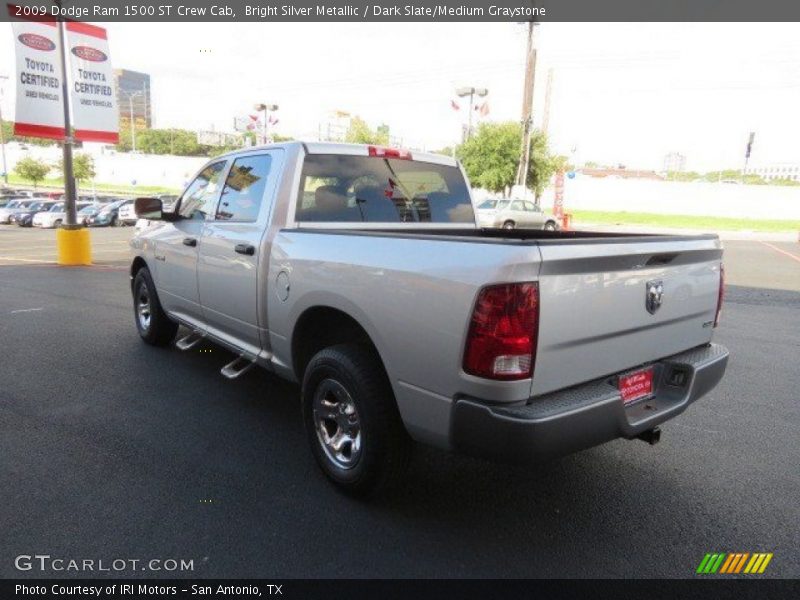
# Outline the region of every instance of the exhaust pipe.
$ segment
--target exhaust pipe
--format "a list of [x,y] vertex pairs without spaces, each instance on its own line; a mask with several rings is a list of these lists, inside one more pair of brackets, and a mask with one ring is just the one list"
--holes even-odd
[[654,427],[654,428],[643,432],[635,437],[639,439],[646,442],[652,446],[656,444],[660,441],[661,435],[661,431],[659,427]]

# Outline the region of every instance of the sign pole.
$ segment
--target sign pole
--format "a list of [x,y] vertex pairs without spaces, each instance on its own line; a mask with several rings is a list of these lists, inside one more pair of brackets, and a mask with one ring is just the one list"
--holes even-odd
[[[69,101],[69,92],[67,80],[66,45],[66,40],[63,17],[59,17],[57,22],[60,45],[60,58],[62,73],[62,97],[64,116],[63,166],[63,171],[65,187],[65,198],[66,228],[70,229],[77,228],[76,193],[73,166],[73,155],[72,151],[73,139],[70,120]],[[54,3],[61,9],[61,0]]]

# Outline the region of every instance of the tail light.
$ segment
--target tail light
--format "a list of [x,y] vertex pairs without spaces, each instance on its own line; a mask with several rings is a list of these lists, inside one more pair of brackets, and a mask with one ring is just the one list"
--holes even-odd
[[464,356],[463,368],[467,373],[481,377],[498,380],[517,380],[532,377],[535,360],[539,317],[539,296],[537,283],[521,283],[497,285],[483,288],[478,295],[470,323]]
[[373,146],[368,146],[368,153],[370,157],[392,158],[408,160],[413,159],[410,150]]
[[724,267],[721,262],[720,267],[720,276],[718,294],[718,298],[716,311],[714,323],[714,327],[717,327],[720,321],[721,313],[724,297],[725,276],[724,271]]

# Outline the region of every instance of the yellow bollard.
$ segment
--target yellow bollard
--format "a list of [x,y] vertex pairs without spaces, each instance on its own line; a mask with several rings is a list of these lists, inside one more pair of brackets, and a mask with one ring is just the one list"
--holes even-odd
[[71,266],[78,265],[91,265],[92,261],[90,231],[85,227],[75,228],[69,228],[61,227],[56,231],[57,239],[57,261],[59,265]]

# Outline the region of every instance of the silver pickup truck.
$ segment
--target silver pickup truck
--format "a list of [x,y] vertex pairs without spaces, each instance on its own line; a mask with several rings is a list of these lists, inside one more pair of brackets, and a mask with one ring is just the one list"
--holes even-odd
[[227,348],[237,356],[221,373],[232,380],[256,365],[301,385],[303,419],[313,454],[326,475],[349,493],[366,494],[397,481],[406,465],[413,440],[452,450],[510,461],[542,461],[621,437],[658,442],[661,423],[679,414],[719,382],[727,366],[728,350],[710,340],[719,318],[723,294],[722,246],[716,235],[675,236],[563,231],[481,229],[477,226],[468,182],[459,164],[449,157],[373,146],[292,142],[239,151],[211,159],[186,187],[172,211],[164,210],[158,198],[138,198],[135,211],[152,223],[133,238],[130,275],[136,326],[143,341],[161,347],[174,342],[181,324],[186,329],[175,345],[184,351],[206,338]]

